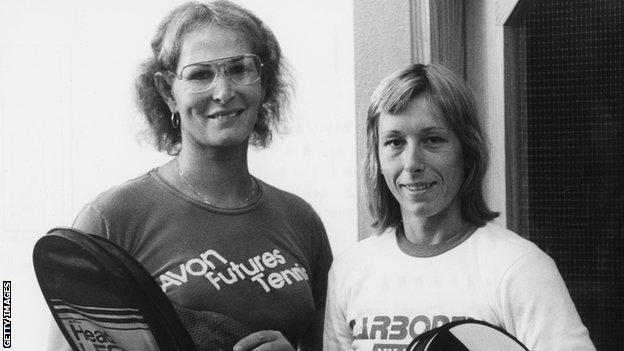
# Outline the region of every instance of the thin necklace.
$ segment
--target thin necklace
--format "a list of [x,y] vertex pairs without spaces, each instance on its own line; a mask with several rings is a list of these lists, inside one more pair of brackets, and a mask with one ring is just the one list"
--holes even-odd
[[185,184],[192,192],[196,194],[199,199],[206,204],[213,207],[226,208],[235,208],[241,206],[249,201],[253,198],[257,191],[258,184],[254,177],[250,175],[251,184],[248,196],[243,200],[231,206],[218,206],[208,200],[208,197],[194,188],[187,179],[183,176],[179,162],[179,159],[175,159],[177,160],[177,172],[179,176]]

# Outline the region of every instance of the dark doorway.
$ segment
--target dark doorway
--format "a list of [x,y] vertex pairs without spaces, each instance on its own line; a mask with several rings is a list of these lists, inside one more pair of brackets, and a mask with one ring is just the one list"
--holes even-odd
[[506,87],[512,89],[513,109],[506,118],[508,143],[508,222],[513,229],[526,235],[554,258],[566,282],[579,312],[598,350],[620,350],[624,342],[622,315],[624,311],[624,0],[558,0],[554,1],[525,1],[511,21],[506,38],[513,42],[506,54],[506,68],[516,85]]

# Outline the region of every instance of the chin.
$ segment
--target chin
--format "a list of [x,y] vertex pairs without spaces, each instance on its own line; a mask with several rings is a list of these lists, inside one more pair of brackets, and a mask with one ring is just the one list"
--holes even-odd
[[235,146],[243,144],[247,144],[249,138],[250,132],[240,130],[240,131],[231,130],[229,131],[222,131],[216,135],[209,137],[205,141],[206,144],[211,146],[218,147],[226,147]]
[[239,146],[244,145],[246,146],[248,143],[248,139],[246,138],[243,139],[239,138],[234,138],[230,139],[225,139],[215,142],[208,143],[212,146],[219,148],[219,147],[223,147],[223,148]]
[[425,218],[433,217],[440,214],[444,212],[446,208],[440,208],[443,207],[436,203],[426,202],[420,202],[418,203],[412,203],[406,204],[404,213],[407,213],[418,217]]
[[412,208],[409,212],[419,217],[426,218],[435,216],[437,214],[441,212],[442,211],[436,211],[436,209],[426,206],[417,206],[419,207]]

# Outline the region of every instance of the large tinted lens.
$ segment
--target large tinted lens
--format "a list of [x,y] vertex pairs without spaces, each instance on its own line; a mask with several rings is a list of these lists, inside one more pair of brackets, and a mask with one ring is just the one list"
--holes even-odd
[[204,63],[202,64],[195,64],[184,67],[181,73],[182,78],[186,82],[187,86],[193,90],[205,90],[211,85],[215,78],[217,74],[217,68],[215,64],[209,63]]
[[260,62],[258,58],[254,56],[245,56],[234,58],[225,63],[226,68],[231,80],[236,84],[245,85],[256,82],[260,76]]

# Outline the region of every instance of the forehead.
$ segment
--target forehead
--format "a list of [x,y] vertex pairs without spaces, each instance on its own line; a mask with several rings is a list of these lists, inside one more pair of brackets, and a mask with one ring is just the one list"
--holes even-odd
[[379,133],[390,131],[415,132],[425,129],[436,128],[449,129],[447,124],[439,109],[436,105],[431,103],[427,97],[421,95],[410,102],[402,112],[394,114],[383,112],[379,115],[378,128]]
[[183,67],[186,65],[197,62],[213,60],[228,57],[245,54],[252,53],[251,47],[248,43],[248,40],[241,34],[233,30],[213,25],[203,26],[192,31],[183,36],[183,42],[180,50],[179,67]]

